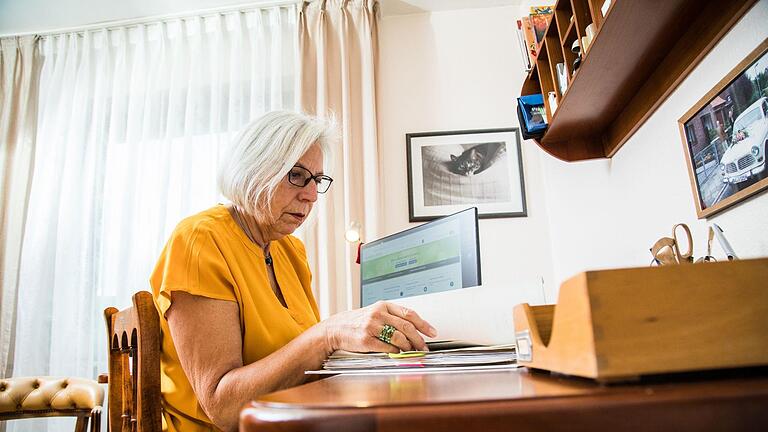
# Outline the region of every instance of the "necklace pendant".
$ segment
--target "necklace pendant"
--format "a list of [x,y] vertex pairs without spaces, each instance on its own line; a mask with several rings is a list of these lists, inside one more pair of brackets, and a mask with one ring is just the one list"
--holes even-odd
[[271,256],[267,256],[266,258],[265,256],[265,261],[266,265],[271,266],[272,266],[273,262],[273,261]]

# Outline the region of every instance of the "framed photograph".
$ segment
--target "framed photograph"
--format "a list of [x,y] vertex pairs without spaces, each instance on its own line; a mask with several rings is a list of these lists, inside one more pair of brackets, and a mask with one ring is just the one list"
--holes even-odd
[[766,166],[766,151],[768,147],[768,39],[766,39],[678,121],[698,217],[702,219],[721,211],[768,187],[768,170]]
[[474,206],[478,208],[480,218],[523,217],[527,215],[521,149],[518,128],[473,130],[415,133],[406,134],[409,202],[409,222],[432,220]]

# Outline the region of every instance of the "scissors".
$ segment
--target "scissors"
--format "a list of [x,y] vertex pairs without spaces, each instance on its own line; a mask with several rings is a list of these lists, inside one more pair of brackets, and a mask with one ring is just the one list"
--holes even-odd
[[[673,231],[672,233],[675,244],[674,248],[677,260],[679,264],[688,263],[693,263],[693,258],[692,254],[693,250],[692,236],[689,228],[685,223],[681,223],[673,226]],[[687,240],[687,248],[686,252],[681,252],[681,243],[678,237],[678,228],[682,228]]]
[[[692,254],[693,248],[691,232],[688,226],[683,223],[673,225],[672,237],[662,237],[652,246],[650,250],[654,258],[653,264],[661,265],[680,264],[684,264],[693,263],[693,258]],[[682,237],[678,238],[678,233],[681,229],[687,241],[686,243],[687,247],[684,253],[681,249],[681,241]]]

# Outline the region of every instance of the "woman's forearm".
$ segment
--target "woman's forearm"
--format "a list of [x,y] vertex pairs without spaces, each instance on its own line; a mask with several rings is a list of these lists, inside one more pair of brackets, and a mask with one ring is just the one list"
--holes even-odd
[[322,325],[316,325],[306,331],[279,350],[256,362],[230,370],[218,380],[205,397],[199,397],[208,415],[215,424],[226,431],[237,429],[240,409],[246,404],[261,395],[300,384],[307,380],[304,371],[318,369],[330,351]]

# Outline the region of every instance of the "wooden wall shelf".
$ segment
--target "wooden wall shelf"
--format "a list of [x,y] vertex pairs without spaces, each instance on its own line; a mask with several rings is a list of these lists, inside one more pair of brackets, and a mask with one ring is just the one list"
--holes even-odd
[[[545,151],[562,160],[571,161],[612,157],[619,149],[650,116],[714,46],[757,0],[614,0],[604,18],[600,10],[604,0],[559,0],[555,6],[555,16],[548,28],[535,65],[522,86],[521,95],[543,93],[550,126],[538,143]],[[570,51],[571,41],[585,36],[585,28],[594,22],[597,32],[576,73],[570,76],[567,91],[562,96],[557,88],[556,64],[564,60],[570,72],[573,55]],[[556,91],[558,106],[553,116],[546,96],[549,91]]]

